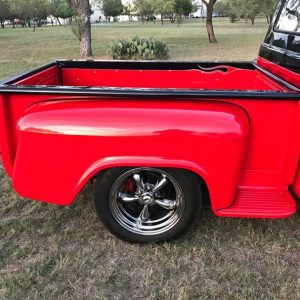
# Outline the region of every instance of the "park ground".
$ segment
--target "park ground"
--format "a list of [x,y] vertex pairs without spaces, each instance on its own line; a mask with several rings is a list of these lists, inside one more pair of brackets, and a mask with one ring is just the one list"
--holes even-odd
[[[15,194],[2,166],[0,166],[0,299],[300,299],[300,213],[286,220],[256,220],[216,218],[207,206],[202,217],[185,235],[174,241],[156,245],[133,245],[120,241],[110,234],[98,220],[93,207],[91,185],[85,188],[71,207],[59,207],[22,199]],[[208,45],[204,25],[201,21],[188,22],[181,26],[168,24],[162,27],[158,24],[114,24],[93,27],[93,47],[95,58],[102,59],[109,59],[107,52],[108,45],[112,40],[136,35],[157,37],[166,41],[170,48],[171,60],[253,60],[257,55],[259,46],[265,35],[267,28],[266,22],[261,18],[254,27],[241,22],[233,24],[215,19],[216,33],[219,43],[215,45]],[[0,30],[0,78],[4,78],[58,58],[78,58],[78,44],[69,27],[40,28],[34,33],[29,29],[9,29]]]

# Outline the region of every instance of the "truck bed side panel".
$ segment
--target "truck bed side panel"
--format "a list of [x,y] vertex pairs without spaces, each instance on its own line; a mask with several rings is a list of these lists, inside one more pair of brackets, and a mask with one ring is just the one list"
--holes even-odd
[[221,102],[165,101],[158,99],[153,101],[115,100],[110,99],[98,101],[71,101],[45,102],[32,107],[18,123],[19,139],[13,174],[13,184],[17,192],[25,197],[65,205],[70,204],[78,192],[93,175],[106,168],[116,166],[146,166],[173,167],[189,169],[199,174],[207,182],[214,210],[230,206],[234,199],[244,161],[249,131],[249,120],[245,111],[235,105]]

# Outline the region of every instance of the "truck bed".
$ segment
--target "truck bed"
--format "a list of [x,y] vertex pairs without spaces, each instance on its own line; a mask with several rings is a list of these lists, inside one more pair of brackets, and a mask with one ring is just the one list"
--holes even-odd
[[178,89],[201,90],[228,91],[259,91],[282,92],[289,92],[290,88],[266,74],[256,67],[251,63],[231,63],[227,64],[219,63],[164,63],[128,62],[124,63],[108,62],[100,62],[92,61],[83,63],[80,61],[67,61],[54,63],[14,79],[6,83],[15,86],[28,86],[32,87],[36,86],[57,87],[95,88],[99,87],[104,88],[162,89]]

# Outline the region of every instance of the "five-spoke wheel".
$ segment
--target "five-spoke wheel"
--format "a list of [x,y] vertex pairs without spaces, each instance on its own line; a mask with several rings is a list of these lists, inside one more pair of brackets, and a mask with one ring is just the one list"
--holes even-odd
[[129,169],[119,168],[110,170],[98,177],[95,183],[95,205],[98,213],[101,219],[114,234],[128,241],[135,242],[149,242],[163,240],[170,238],[180,233],[192,220],[192,216],[196,206],[201,200],[200,185],[195,175],[186,171],[182,171],[170,169],[144,168],[137,168]]

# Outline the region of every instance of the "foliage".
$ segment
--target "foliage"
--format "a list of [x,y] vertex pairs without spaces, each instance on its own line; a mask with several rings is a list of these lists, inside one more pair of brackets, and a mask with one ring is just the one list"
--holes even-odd
[[192,12],[193,12],[194,7],[191,0],[174,0],[174,11],[178,17],[178,21],[180,24],[182,20],[182,16],[190,14]]
[[262,8],[262,5],[263,1],[257,0],[245,0],[243,5],[241,6],[240,13],[243,18],[246,19],[246,22],[249,18],[251,21],[253,25],[254,23],[255,17],[258,15]]
[[53,17],[58,18],[65,19],[73,17],[75,14],[74,10],[72,9],[68,3],[64,0],[51,0],[51,15],[52,13]]
[[216,13],[221,17],[228,16],[228,13],[226,0],[222,0],[224,1],[217,1],[214,7],[214,12]]
[[276,6],[278,2],[277,0],[266,0],[262,1],[262,12],[266,15],[268,22],[271,22],[273,17],[273,14],[275,10]]
[[21,23],[24,27],[25,25],[31,26],[31,23],[41,26],[43,18],[45,20],[50,13],[51,15],[51,6],[49,0],[0,0],[0,21],[3,28],[4,26],[4,21],[9,20],[13,21],[14,19],[18,19],[22,21]]
[[195,7],[192,2],[192,0],[134,0],[134,6],[136,14],[140,16],[143,21],[148,20],[152,20],[155,14],[160,15],[162,24],[163,24],[163,19],[165,18],[169,19],[173,24],[176,18],[180,21],[182,20],[182,16],[187,15],[194,11]]
[[243,6],[240,5],[241,0],[224,0],[216,3],[215,12],[217,12],[223,15],[223,16],[227,16],[230,18],[230,22],[233,23],[241,16],[242,12]]
[[154,1],[155,7],[155,13],[161,15],[161,21],[163,25],[163,19],[164,17],[170,19],[172,23],[175,18],[175,1],[173,0],[156,0]]
[[160,40],[153,38],[145,39],[137,36],[128,41],[124,39],[117,41],[113,42],[110,48],[110,52],[113,58],[113,59],[117,59],[148,60],[167,59],[169,56],[169,51],[168,47],[166,43]]
[[134,14],[134,7],[133,5],[128,3],[128,4],[123,5],[123,15],[128,16],[130,22],[132,21]]
[[218,12],[220,15],[229,17],[231,22],[235,22],[239,18],[243,17],[246,21],[250,19],[252,24],[254,24],[256,15],[257,16],[260,12],[266,15],[268,22],[269,22],[275,9],[276,5],[278,1],[276,0],[263,0],[265,1],[257,0],[223,0],[217,2],[215,6],[215,12]]
[[124,9],[123,5],[121,0],[103,0],[101,1],[103,13],[106,17],[112,17],[114,18],[122,14]]
[[155,5],[153,0],[134,0],[134,6],[137,14],[141,17],[143,21],[146,20],[150,19],[155,13]]
[[2,28],[4,28],[4,21],[10,18],[11,9],[10,8],[9,1],[7,0],[0,0],[0,23]]

